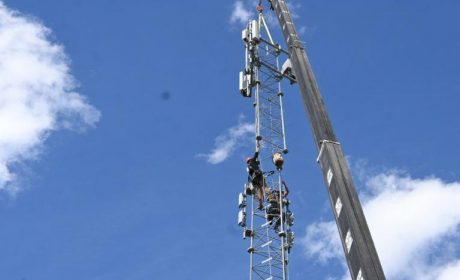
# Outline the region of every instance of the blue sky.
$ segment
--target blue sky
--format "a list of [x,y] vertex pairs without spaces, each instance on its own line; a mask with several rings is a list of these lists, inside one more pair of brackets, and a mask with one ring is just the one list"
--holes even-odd
[[[247,246],[236,223],[237,196],[246,178],[243,157],[253,151],[242,135],[240,146],[220,164],[211,164],[198,155],[209,153],[220,145],[216,138],[232,139],[227,129],[252,121],[251,104],[237,93],[238,73],[243,66],[243,48],[240,38],[241,24],[229,21],[236,5],[234,1],[147,1],[5,0],[0,19],[0,41],[7,42],[5,34],[21,34],[11,45],[0,43],[1,84],[0,159],[0,279],[43,280],[246,279],[248,269]],[[452,1],[421,1],[374,1],[294,1],[297,25],[304,30],[303,37],[336,132],[349,159],[388,279],[454,280],[460,268],[458,229],[460,222],[460,170],[459,152],[460,58],[459,3]],[[289,154],[286,159],[286,177],[291,189],[292,208],[296,215],[297,244],[292,254],[291,279],[340,279],[344,273],[343,262],[334,237],[336,233],[319,169],[307,119],[296,88],[286,88],[286,113]],[[47,110],[15,115],[15,106],[44,103]],[[9,64],[11,56],[6,51],[18,51],[14,42],[25,44],[20,57],[33,59]],[[46,68],[38,68],[35,54],[44,59]],[[15,99],[17,92],[9,92],[12,84],[25,98]],[[20,18],[19,23],[4,23],[11,17]],[[399,246],[406,246],[406,254],[398,253]],[[247,10],[252,5],[249,0],[241,6]],[[10,8],[23,14],[10,16]],[[45,38],[43,26],[51,32]]]

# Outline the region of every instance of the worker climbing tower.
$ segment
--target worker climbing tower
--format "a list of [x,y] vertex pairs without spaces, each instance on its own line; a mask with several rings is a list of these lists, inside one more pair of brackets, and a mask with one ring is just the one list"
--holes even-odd
[[[246,185],[245,192],[240,195],[240,207],[239,222],[244,228],[244,238],[250,238],[251,245],[248,250],[250,254],[250,279],[288,279],[288,254],[293,243],[293,234],[290,228],[292,224],[292,214],[289,210],[289,202],[283,194],[287,189],[283,182],[279,159],[287,152],[285,138],[282,99],[283,95],[280,86],[280,80],[288,80],[299,85],[302,99],[310,121],[318,155],[316,159],[321,169],[352,280],[385,280],[385,276],[355,188],[341,146],[336,137],[305,50],[297,32],[288,8],[287,0],[268,0],[270,7],[275,13],[285,40],[287,53],[279,45],[274,43],[264,19],[260,0],[258,8],[259,20],[250,22],[243,33],[246,51],[246,67],[240,74],[240,91],[243,96],[254,98],[256,125],[255,132],[256,151],[260,153],[260,164],[265,184],[270,191],[265,191],[264,201],[270,201],[270,192],[279,189],[279,211],[272,215],[270,205],[264,205],[260,211],[254,201],[258,188],[254,184],[254,180]],[[281,55],[287,55],[288,59],[280,67]],[[274,165],[270,162],[274,160],[276,172],[269,172]],[[268,39],[264,39],[261,34],[264,29]],[[250,222],[246,225],[246,216],[250,217]],[[272,217],[279,221],[279,225],[274,221]]]
[[283,94],[281,88],[282,80],[296,81],[290,72],[289,62],[284,65],[284,73],[279,61],[287,60],[287,54],[279,45],[274,42],[264,18],[261,6],[259,6],[259,18],[250,22],[241,34],[245,47],[245,68],[240,74],[240,93],[245,97],[252,98],[255,115],[255,127],[254,138],[256,154],[251,160],[258,163],[259,180],[249,177],[239,198],[239,225],[243,227],[243,237],[250,240],[248,251],[250,258],[250,280],[260,280],[288,279],[288,257],[294,241],[294,234],[291,229],[294,219],[294,214],[289,210],[288,189],[282,175],[284,156],[288,151],[286,145],[283,110]]

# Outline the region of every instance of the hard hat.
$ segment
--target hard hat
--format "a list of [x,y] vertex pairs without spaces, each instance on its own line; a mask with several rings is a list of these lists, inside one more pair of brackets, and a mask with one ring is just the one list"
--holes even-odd
[[252,157],[247,157],[246,159],[246,163],[248,163],[251,159],[252,161]]
[[284,160],[282,156],[282,154],[277,152],[273,156],[273,162],[278,168],[282,168],[283,164],[284,164]]

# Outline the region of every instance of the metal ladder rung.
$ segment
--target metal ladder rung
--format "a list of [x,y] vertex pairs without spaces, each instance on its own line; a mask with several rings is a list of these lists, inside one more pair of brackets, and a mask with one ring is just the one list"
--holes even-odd
[[261,264],[264,264],[272,260],[274,258],[271,257],[261,262]]
[[267,221],[267,222],[261,225],[261,227],[265,227],[269,225],[270,223],[270,221]]
[[271,244],[272,242],[272,240],[271,240],[266,243],[262,245],[261,244],[261,248],[263,248]]

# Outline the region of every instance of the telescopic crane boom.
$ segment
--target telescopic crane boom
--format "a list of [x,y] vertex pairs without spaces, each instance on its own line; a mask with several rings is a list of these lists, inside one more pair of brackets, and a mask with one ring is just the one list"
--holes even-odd
[[315,77],[304,48],[299,37],[285,0],[269,0],[270,4],[277,16],[285,40],[288,48],[289,55],[297,82],[299,86],[304,105],[310,121],[317,149],[319,154],[317,160],[321,168],[339,232],[352,280],[384,280],[385,276],[373,241],[347,164],[340,144],[335,135],[320,93]]

